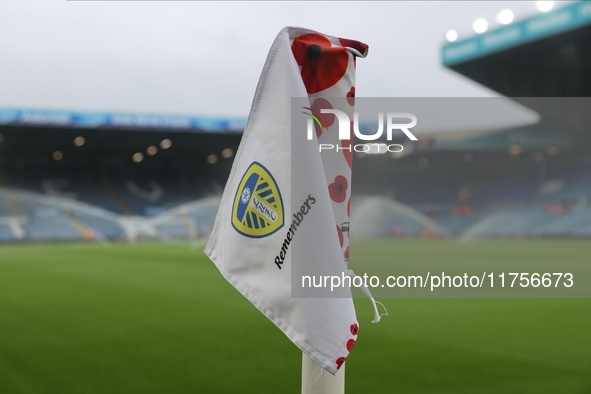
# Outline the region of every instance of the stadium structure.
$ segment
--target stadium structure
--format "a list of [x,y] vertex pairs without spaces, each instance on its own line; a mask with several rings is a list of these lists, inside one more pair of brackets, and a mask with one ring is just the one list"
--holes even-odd
[[227,176],[245,124],[245,119],[221,119],[172,116],[83,113],[31,110],[1,110],[0,118],[0,241],[34,240],[103,240],[107,239],[132,240],[140,238],[179,238],[192,239],[206,235],[212,227],[222,188]]
[[[372,225],[363,221],[362,215],[351,218],[363,223],[363,235],[417,235],[436,236],[453,235],[468,239],[479,236],[498,237],[591,236],[591,78],[588,72],[591,67],[591,2],[576,2],[442,46],[442,62],[445,67],[473,80],[537,112],[541,120],[537,124],[483,133],[467,133],[462,136],[442,134],[420,139],[411,146],[413,153],[397,159],[383,155],[368,155],[356,161],[354,185],[359,193],[367,190],[397,200],[396,205],[384,198],[367,200],[367,205],[375,204],[381,211]],[[414,208],[401,215],[400,204]]]
[[[358,154],[353,178],[352,237],[460,236],[463,240],[479,236],[500,237],[591,236],[591,78],[587,70],[591,69],[591,3],[579,1],[441,47],[443,66],[494,90],[539,113],[541,121],[537,124],[483,133],[422,135],[415,143],[404,142],[405,154]],[[245,119],[220,119],[177,116],[84,113],[57,111],[4,109],[0,111],[0,241],[179,239],[193,239],[206,236],[212,227],[220,196],[245,125]]]

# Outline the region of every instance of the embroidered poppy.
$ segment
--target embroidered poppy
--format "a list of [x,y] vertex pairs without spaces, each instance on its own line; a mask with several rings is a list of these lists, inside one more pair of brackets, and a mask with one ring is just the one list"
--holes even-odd
[[346,48],[341,46],[333,46],[325,36],[319,34],[309,33],[294,39],[292,46],[292,51],[298,65],[301,66],[301,75],[309,95],[326,89],[334,85],[342,78],[346,71],[349,59],[349,54]]
[[353,324],[350,327],[351,334],[357,336],[358,334],[359,327],[357,323]]
[[354,106],[355,104],[355,87],[353,86],[346,95],[347,101],[350,106]]
[[336,364],[337,370],[340,369],[340,368],[345,361],[346,359],[346,357],[340,357],[336,360]]
[[329,190],[330,198],[334,201],[339,203],[343,202],[346,198],[346,193],[348,188],[348,184],[347,179],[343,176],[338,175],[333,183],[329,185]]
[[355,340],[353,339],[349,339],[346,346],[348,351],[351,351],[355,343]]

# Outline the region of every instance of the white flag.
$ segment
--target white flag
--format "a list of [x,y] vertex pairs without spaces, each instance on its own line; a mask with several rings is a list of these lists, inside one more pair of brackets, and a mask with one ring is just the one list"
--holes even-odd
[[[249,118],[221,202],[214,228],[205,251],[227,280],[283,331],[301,350],[330,373],[335,374],[347,357],[357,338],[358,324],[349,285],[339,287],[338,291],[331,291],[331,283],[321,279],[328,277],[350,279],[346,264],[349,253],[348,238],[352,156],[350,139],[339,140],[339,121],[333,110],[343,111],[352,120],[355,91],[355,58],[367,56],[368,46],[360,42],[332,37],[301,28],[285,28],[279,33],[270,50],[258,84]],[[331,145],[335,148],[319,153],[319,144]]]

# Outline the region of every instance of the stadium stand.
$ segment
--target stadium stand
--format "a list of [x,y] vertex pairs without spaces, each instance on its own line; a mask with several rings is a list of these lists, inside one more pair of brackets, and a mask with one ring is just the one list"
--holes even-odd
[[[213,225],[220,192],[228,175],[244,122],[236,121],[181,117],[174,122],[168,117],[128,115],[124,123],[116,115],[69,113],[56,111],[0,110],[0,204],[0,241],[123,240],[149,238],[192,238],[206,236]],[[98,116],[102,123],[92,123]]]
[[8,226],[4,225],[0,225],[0,241],[14,241],[17,239],[16,238]]

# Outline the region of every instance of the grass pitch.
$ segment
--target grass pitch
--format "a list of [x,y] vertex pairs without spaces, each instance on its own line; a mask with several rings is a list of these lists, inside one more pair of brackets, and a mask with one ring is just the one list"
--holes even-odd
[[[199,250],[191,250],[188,245],[148,244],[124,245],[50,244],[0,245],[0,394],[25,393],[300,393],[301,354],[289,340],[220,276],[213,264]],[[372,311],[369,301],[358,298],[356,304],[361,327],[359,340],[347,363],[347,393],[591,393],[591,299],[382,299],[391,314],[376,325],[371,325]],[[388,258],[394,252],[411,260],[435,256],[458,259],[495,254],[496,258],[536,255],[547,241],[485,241],[459,247],[451,241],[397,240],[353,244],[352,251],[367,249]],[[552,241],[552,250],[557,256],[578,253],[583,259],[591,257],[589,241]]]

